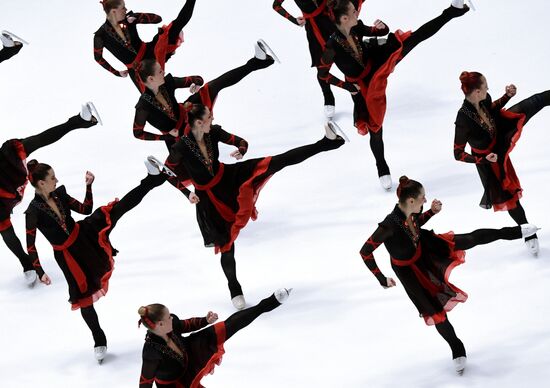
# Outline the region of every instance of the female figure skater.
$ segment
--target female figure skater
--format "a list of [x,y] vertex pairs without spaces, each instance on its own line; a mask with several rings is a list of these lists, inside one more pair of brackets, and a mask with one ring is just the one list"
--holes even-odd
[[529,224],[498,229],[479,229],[467,234],[455,234],[451,232],[439,234],[421,228],[432,216],[440,212],[442,205],[440,201],[434,199],[429,210],[422,213],[422,208],[426,200],[424,188],[420,183],[402,176],[397,189],[398,203],[393,210],[379,225],[363,246],[360,253],[366,265],[384,288],[394,287],[396,283],[393,278],[384,276],[380,271],[374,259],[373,252],[383,242],[391,258],[392,268],[427,325],[434,325],[439,333],[451,347],[453,360],[457,373],[462,374],[466,363],[466,352],[463,344],[457,336],[447,317],[447,312],[451,310],[458,304],[467,301],[467,294],[449,282],[450,271],[465,261],[465,250],[501,239],[510,240],[526,237],[535,233],[538,228]]
[[[165,165],[177,175],[169,178],[170,182],[186,195],[191,203],[196,204],[197,220],[206,247],[215,247],[215,253],[221,252],[221,265],[227,279],[233,305],[238,309],[244,308],[245,302],[241,286],[236,275],[235,250],[234,243],[241,229],[245,227],[249,219],[255,220],[257,216],[255,204],[261,189],[272,175],[288,166],[298,164],[319,153],[338,148],[344,143],[329,124],[325,125],[326,136],[316,143],[296,148],[279,155],[253,159],[233,164],[224,164],[219,161],[219,150],[217,145],[221,142],[238,148],[230,155],[238,160],[247,152],[248,144],[244,139],[224,131],[221,126],[212,124],[213,117],[210,107],[195,103],[187,113],[188,125],[184,134],[172,148]],[[192,193],[184,187],[189,180],[197,192]]]
[[[155,24],[161,22],[162,18],[155,14],[127,12],[124,0],[102,0],[102,4],[108,20],[96,31],[94,38],[94,57],[97,63],[116,76],[123,77],[129,76],[141,93],[145,90],[142,82],[137,75],[135,68],[142,59],[156,59],[164,69],[165,62],[170,58],[183,41],[183,35],[182,30],[191,19],[196,0],[187,0],[177,17],[167,26],[163,26],[150,42],[144,43],[140,38],[137,31],[137,24]],[[102,53],[104,47],[109,51],[119,60],[126,65],[127,69],[122,71],[115,70],[103,57]]]
[[[376,19],[374,27],[366,26],[358,18],[358,12],[349,0],[331,0],[328,5],[336,24],[336,31],[327,42],[318,71],[318,77],[322,80],[345,89],[351,93],[354,104],[354,123],[360,135],[370,134],[370,146],[375,158],[381,185],[385,190],[390,190],[392,185],[390,170],[384,156],[384,147],[382,135],[382,126],[386,108],[386,98],[385,91],[388,78],[399,61],[421,42],[431,37],[453,18],[463,15],[469,10],[462,0],[453,0],[451,6],[444,10],[442,14],[413,32],[403,32],[399,30],[394,33],[390,33],[386,42],[382,44],[374,43],[366,44],[362,38],[366,36],[380,36],[388,34],[389,28],[382,22]],[[330,68],[334,62],[346,77],[345,82],[330,74]]]
[[[121,217],[140,203],[146,194],[166,180],[153,165],[146,162],[148,174],[137,186],[123,197],[93,211],[92,184],[95,175],[86,172],[86,196],[82,203],[68,195],[64,186],[56,187],[58,181],[53,170],[49,165],[32,160],[28,164],[30,181],[37,191],[35,197],[31,202],[26,212],[27,249],[41,282],[47,285],[51,284],[51,280],[41,267],[35,244],[37,227],[51,244],[54,250],[54,256],[63,273],[68,285],[69,299],[73,310],[80,309],[82,316],[92,333],[94,341],[94,355],[100,363],[106,355],[107,347],[107,339],[99,324],[98,317],[93,305],[96,301],[107,293],[114,262],[113,257],[117,252],[111,245],[109,235]],[[71,210],[81,214],[93,214],[76,223],[71,215]]]
[[17,38],[7,31],[3,30],[0,34],[0,42],[2,43],[2,47],[0,50],[0,63],[14,56],[19,53],[23,46],[23,42],[16,40]]
[[[520,183],[510,159],[510,154],[520,137],[524,125],[537,113],[546,106],[550,105],[550,90],[532,96],[518,103],[507,110],[503,109],[505,105],[516,93],[516,86],[512,84],[505,87],[505,94],[499,99],[493,102],[488,92],[488,87],[486,78],[478,72],[464,72],[460,75],[461,88],[465,95],[465,99],[462,106],[458,112],[455,124],[454,155],[457,161],[475,164],[477,168],[484,190],[480,204],[481,208],[489,209],[493,207],[494,211],[507,211],[512,218],[518,225],[528,223],[525,212],[519,200],[522,196],[522,189]],[[536,234],[525,239],[528,250],[536,256],[539,250],[538,238]],[[471,154],[465,152],[466,143],[470,144]]]
[[[181,320],[175,315],[170,313],[167,307],[161,304],[153,304],[140,307],[138,311],[140,318],[139,323],[144,325],[148,329],[142,354],[143,361],[139,388],[152,388],[154,383],[159,387],[199,388],[201,379],[206,375],[213,372],[215,366],[220,364],[224,352],[224,343],[237,332],[247,326],[262,314],[271,311],[281,305],[288,297],[292,289],[283,288],[276,291],[269,297],[262,300],[257,305],[235,313],[226,320],[204,328],[218,319],[218,315],[210,311],[205,317]],[[194,331],[196,331],[185,338],[182,334]]]
[[70,118],[67,122],[51,128],[39,134],[23,139],[12,139],[4,142],[0,149],[0,232],[6,245],[19,260],[23,268],[26,284],[32,286],[36,279],[36,272],[33,266],[33,262],[25,252],[20,241],[15,232],[10,219],[13,209],[22,199],[28,180],[28,173],[25,163],[27,156],[38,149],[54,143],[71,131],[78,128],[87,128],[97,124],[97,119],[93,116],[93,112],[97,115],[95,107],[89,102],[82,106],[81,113]]
[[[169,74],[165,76],[162,66],[156,60],[144,60],[139,66],[139,74],[145,85],[145,90],[136,105],[136,110],[133,128],[134,137],[143,140],[164,140],[169,149],[182,134],[187,123],[184,105],[177,102],[175,95],[175,89],[189,87],[193,94],[185,102],[200,103],[212,109],[218,94],[222,90],[235,84],[254,71],[268,67],[274,63],[273,58],[266,53],[267,49],[264,42],[260,40],[255,45],[255,56],[244,65],[236,68],[207,83],[199,91],[199,87],[203,84],[203,79],[199,76],[194,76],[179,78]],[[162,135],[144,131],[145,123],[148,122],[160,131]]]

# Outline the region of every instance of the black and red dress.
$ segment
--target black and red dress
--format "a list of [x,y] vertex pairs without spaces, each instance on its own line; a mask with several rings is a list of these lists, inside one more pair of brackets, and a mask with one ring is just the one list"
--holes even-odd
[[[148,13],[137,13],[129,12],[124,20],[118,23],[124,36],[120,36],[108,20],[95,32],[94,41],[94,57],[97,63],[116,76],[121,76],[120,72],[113,68],[103,57],[103,48],[107,49],[120,61],[126,65],[131,78],[140,92],[144,91],[145,87],[136,70],[139,63],[145,59],[155,59],[164,68],[165,63],[174,53],[183,41],[183,36],[180,32],[190,19],[194,8],[195,0],[188,0],[175,20],[168,25],[163,26],[150,42],[144,43],[137,32],[137,24],[154,24],[162,22],[161,16]],[[127,18],[136,18],[130,23]]]
[[[181,352],[181,354],[169,347],[164,339],[149,331],[146,336],[142,354],[143,361],[139,388],[151,388],[155,382],[157,387],[188,388],[202,388],[200,381],[205,375],[213,373],[215,366],[220,364],[224,353],[224,342],[226,341],[225,322],[220,322],[204,329],[208,324],[205,318],[193,318],[181,321],[176,315],[172,314],[173,331],[168,335]],[[188,336],[183,337],[184,333],[194,332]]]
[[0,149],[0,232],[6,230],[12,226],[10,218],[13,209],[21,200],[23,196],[25,188],[28,182],[28,174],[25,160],[27,156],[26,152],[20,140],[14,139],[5,142]]
[[437,234],[421,228],[434,214],[431,209],[419,215],[412,214],[412,231],[407,222],[404,214],[397,205],[394,209],[379,225],[363,246],[360,253],[365,263],[378,280],[382,286],[387,286],[386,278],[380,271],[374,259],[373,252],[383,242],[391,258],[392,268],[399,279],[408,295],[427,325],[432,325],[440,323],[446,320],[446,313],[454,308],[459,303],[467,301],[467,294],[449,282],[449,277],[452,270],[465,261],[465,251],[455,249],[454,233]]
[[[481,207],[487,209],[492,208],[496,211],[506,211],[514,209],[522,195],[521,185],[510,159],[510,154],[521,135],[526,118],[525,113],[516,113],[502,108],[511,99],[506,94],[499,99],[493,102],[489,94],[485,100],[480,102],[480,106],[484,111],[489,120],[488,124],[482,119],[476,109],[469,101],[465,100],[457,115],[455,123],[454,155],[456,160],[475,164],[484,188],[484,193],[480,202]],[[489,153],[497,154],[497,162],[490,162],[485,158]],[[464,151],[467,143],[471,146],[471,154]]]
[[[55,258],[63,273],[68,285],[69,299],[73,310],[90,306],[101,297],[107,293],[109,282],[114,266],[113,256],[117,253],[109,241],[109,235],[114,225],[111,219],[111,211],[117,200],[92,212],[93,203],[91,185],[87,185],[85,201],[81,203],[67,194],[65,187],[61,186],[50,194],[55,201],[60,212],[60,216],[50,207],[42,197],[37,194],[30,204],[26,212],[27,244],[29,254],[39,277],[44,274],[35,246],[36,228],[40,231],[52,245]],[[92,214],[81,221],[75,222],[71,215],[71,209],[81,214]]]

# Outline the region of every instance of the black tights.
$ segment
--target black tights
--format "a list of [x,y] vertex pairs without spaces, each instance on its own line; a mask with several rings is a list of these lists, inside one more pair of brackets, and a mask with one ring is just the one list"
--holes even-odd
[[[525,224],[528,223],[525,212],[522,206],[518,200],[514,209],[508,211],[509,214],[514,221],[519,225]],[[533,235],[525,238],[525,242],[526,241],[537,238],[536,234]]]
[[526,123],[536,114],[543,108],[550,105],[550,90],[544,92],[536,94],[528,98],[521,101],[513,106],[508,110],[515,113],[522,113],[526,115],[526,118],[524,124]]
[[[219,92],[225,88],[235,85],[248,75],[254,71],[265,68],[274,63],[273,59],[269,58],[265,60],[260,60],[254,57],[247,62],[246,64],[231,70],[223,74],[217,78],[207,83],[209,94],[211,101],[215,100]],[[189,97],[187,101],[194,103],[202,103],[199,92]]]
[[459,13],[463,11],[459,11],[453,10],[453,7],[448,7],[442,14],[435,18],[429,21],[413,32],[409,38],[405,40],[403,44],[402,57],[406,56],[408,53],[420,43],[426,40],[434,35],[448,22],[454,17],[460,15],[453,15],[453,13]]
[[452,351],[452,359],[463,356],[466,356],[466,352],[463,344],[461,340],[457,337],[454,329],[450,322],[447,319],[443,322],[435,325],[436,329],[449,345]]
[[46,130],[41,133],[21,140],[27,156],[38,149],[49,145],[59,140],[71,131],[78,128],[87,128],[96,124],[98,122],[91,121],[87,121],[81,118],[80,115],[75,115],[69,119],[66,123],[61,124]]
[[317,80],[321,88],[323,95],[324,101],[324,105],[330,105],[334,106],[335,104],[335,98],[330,85],[329,83],[325,81],[320,79],[317,76]]
[[104,332],[101,328],[99,323],[97,314],[93,305],[80,309],[82,317],[91,331],[94,341],[94,347],[103,346],[107,346],[107,340]]
[[237,279],[236,270],[236,263],[234,255],[235,249],[234,243],[230,249],[230,250],[221,254],[221,265],[224,273],[228,281],[228,285],[230,292],[232,298],[239,295],[243,294],[241,286]]
[[271,311],[280,305],[273,294],[271,296],[260,301],[257,305],[237,312],[233,314],[225,320],[226,336],[226,341],[238,331],[247,326],[262,314]]
[[0,62],[2,62],[14,56],[20,51],[23,46],[21,43],[16,43],[14,46],[10,47],[3,47],[0,51]]
[[176,18],[172,22],[172,26],[169,33],[169,43],[175,43],[180,33],[190,20],[192,16],[196,0],[187,0],[185,4]]
[[0,232],[5,243],[10,250],[19,260],[22,266],[24,271],[28,271],[33,269],[32,262],[31,258],[27,254],[24,250],[21,243],[19,239],[15,233],[13,226],[10,227],[1,232]]
[[114,206],[111,212],[111,219],[113,227],[123,215],[139,204],[142,200],[151,190],[165,182],[167,178],[165,174],[152,175],[148,174],[140,183],[140,184],[130,191],[118,202]]
[[499,229],[479,229],[467,234],[456,234],[454,238],[455,246],[456,250],[467,250],[479,245],[487,244],[501,239],[506,240],[512,240],[521,238],[521,229],[518,225],[517,227],[506,227]]
[[383,130],[382,128],[377,132],[369,132],[370,140],[370,145],[372,153],[375,158],[378,174],[379,177],[390,174],[390,170],[384,156]]

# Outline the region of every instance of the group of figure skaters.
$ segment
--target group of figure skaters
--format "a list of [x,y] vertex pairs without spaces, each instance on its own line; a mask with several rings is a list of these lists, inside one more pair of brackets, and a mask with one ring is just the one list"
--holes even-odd
[[[169,151],[164,163],[151,155],[146,161],[147,175],[121,199],[93,209],[93,173],[85,173],[86,194],[82,203],[70,195],[64,186],[58,187],[54,169],[45,163],[27,159],[30,154],[61,139],[74,129],[94,127],[101,120],[93,102],[83,103],[81,112],[64,123],[27,138],[6,140],[0,149],[0,231],[6,245],[20,261],[27,285],[52,282],[40,263],[35,241],[38,229],[52,245],[55,258],[67,282],[72,310],[79,309],[93,336],[95,358],[101,362],[107,353],[107,339],[93,304],[107,293],[116,253],[109,235],[122,216],[138,205],[149,192],[167,180],[196,207],[197,222],[206,247],[213,247],[220,259],[234,307],[239,311],[217,324],[218,315],[210,311],[205,317],[181,320],[161,303],[139,307],[140,323],[147,327],[140,387],[200,387],[200,379],[220,363],[224,342],[259,316],[276,308],[288,298],[291,289],[279,289],[256,305],[248,308],[236,271],[235,246],[240,231],[257,216],[255,204],[260,192],[271,176],[288,166],[296,165],[321,152],[336,150],[345,143],[340,127],[332,121],[336,104],[330,85],[350,91],[353,103],[353,122],[360,135],[370,134],[370,142],[382,188],[390,190],[393,183],[385,157],[382,131],[386,105],[386,82],[396,65],[420,43],[436,34],[446,23],[470,11],[464,0],[454,0],[442,13],[413,32],[390,31],[387,25],[377,19],[371,27],[357,19],[363,0],[295,0],[303,15],[295,18],[283,8],[284,0],[274,0],[273,9],[294,24],[305,27],[312,61],[323,96],[327,121],[322,139],[276,155],[240,161],[248,150],[249,142],[213,123],[213,112],[219,93],[255,72],[272,66],[278,58],[263,39],[254,44],[254,56],[241,65],[206,83],[199,75],[179,77],[164,73],[166,64],[183,40],[183,29],[192,18],[196,0],[187,0],[175,20],[163,26],[149,43],[141,41],[136,24],[162,22],[160,15],[128,12],[124,0],[103,0],[106,21],[94,34],[94,57],[98,64],[117,77],[129,76],[141,94],[134,109],[133,135],[140,140],[164,141]],[[531,254],[538,254],[537,228],[528,222],[521,203],[522,189],[509,157],[527,121],[550,102],[550,90],[537,94],[505,110],[504,105],[517,93],[514,85],[506,86],[504,96],[492,102],[485,77],[477,72],[463,72],[459,77],[465,98],[455,121],[454,157],[458,161],[475,164],[484,189],[480,207],[508,212],[518,226],[495,229],[479,229],[467,234],[436,234],[421,227],[442,209],[441,201],[433,200],[428,211],[422,212],[427,196],[421,183],[402,175],[397,188],[398,203],[359,250],[364,262],[383,288],[396,286],[395,280],[380,273],[372,252],[384,242],[396,276],[427,325],[433,325],[450,346],[456,372],[463,373],[466,363],[466,350],[447,317],[447,311],[468,299],[466,293],[448,281],[452,268],[464,262],[465,250],[499,240],[524,239]],[[36,192],[26,211],[26,252],[9,220],[14,207],[21,201],[28,182]],[[0,61],[9,59],[21,51],[23,40],[12,33],[2,31]],[[226,164],[219,161],[219,142],[234,146],[236,163]],[[104,47],[127,67],[118,71],[102,57]],[[180,103],[174,94],[177,88],[189,88],[192,96]],[[346,77],[340,80],[329,71],[334,63]],[[75,222],[70,211],[88,216]],[[158,133],[144,130],[148,122]]]

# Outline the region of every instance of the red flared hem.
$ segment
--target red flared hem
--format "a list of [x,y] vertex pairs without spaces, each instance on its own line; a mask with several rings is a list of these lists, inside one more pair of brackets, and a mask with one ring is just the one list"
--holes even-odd
[[445,321],[447,312],[451,311],[454,307],[460,303],[464,303],[468,298],[468,294],[449,282],[449,278],[453,270],[459,265],[463,264],[465,261],[465,250],[455,250],[454,232],[448,232],[443,234],[439,234],[438,237],[444,240],[448,244],[450,251],[450,258],[452,259],[452,263],[447,268],[444,275],[444,283],[450,287],[456,294],[453,298],[449,299],[443,307],[443,310],[435,314],[423,317],[427,325],[434,325]]
[[204,367],[200,370],[191,383],[190,388],[204,388],[200,383],[203,377],[209,374],[213,374],[216,366],[220,365],[222,361],[223,356],[225,352],[224,347],[224,343],[226,339],[226,333],[225,322],[219,322],[214,325],[214,329],[216,334],[217,342],[217,350],[210,358]]
[[237,198],[238,208],[239,209],[235,215],[235,219],[231,224],[230,235],[230,239],[225,245],[221,246],[216,245],[215,249],[215,253],[224,252],[229,251],[234,242],[237,238],[241,229],[245,227],[249,219],[256,220],[258,215],[255,205],[261,190],[265,185],[271,176],[268,176],[260,182],[254,182],[255,179],[265,173],[267,170],[271,161],[271,157],[266,157],[257,164],[251,177],[240,186]]
[[113,207],[118,202],[118,198],[106,205],[100,208],[104,215],[106,223],[106,226],[98,233],[98,243],[108,256],[111,269],[102,276],[101,281],[101,288],[88,297],[80,299],[71,305],[71,309],[74,310],[81,308],[90,306],[102,297],[106,295],[108,291],[110,278],[114,269],[113,250],[109,240],[108,234],[112,227],[112,223],[110,213]]
[[160,65],[162,69],[164,69],[166,60],[166,56],[175,52],[179,46],[183,43],[183,33],[178,37],[177,41],[173,44],[169,44],[169,33],[172,27],[173,23],[168,24],[170,25],[165,25],[161,28],[162,32],[159,36],[157,43],[154,48],[155,56],[156,60]]

